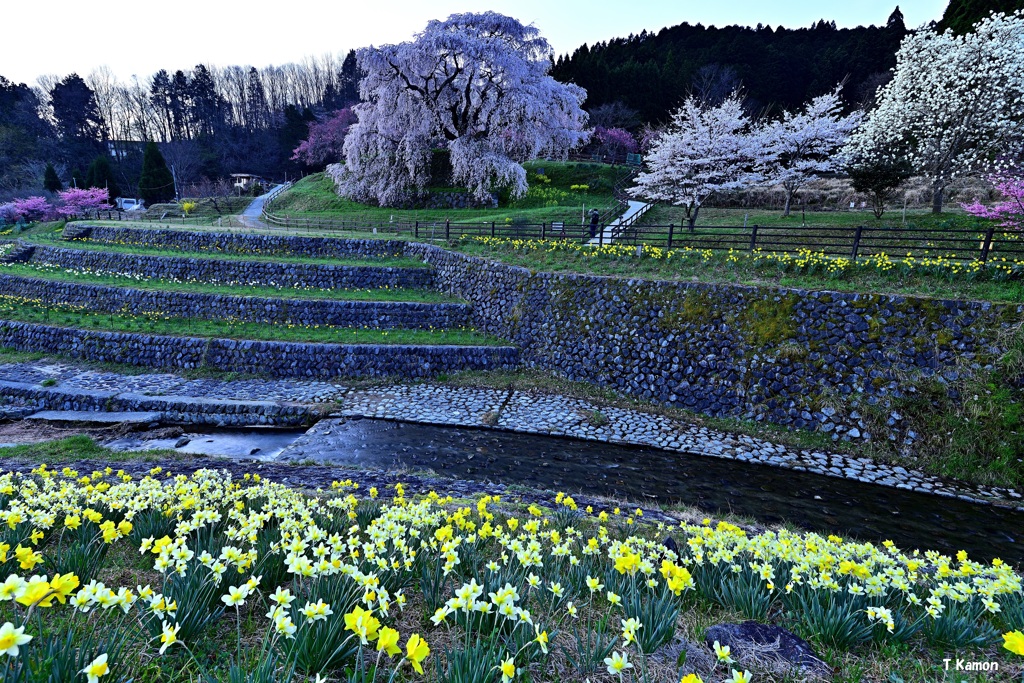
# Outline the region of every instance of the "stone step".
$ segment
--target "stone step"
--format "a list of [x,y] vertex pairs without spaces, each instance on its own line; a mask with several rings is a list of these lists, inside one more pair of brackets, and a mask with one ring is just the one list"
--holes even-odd
[[36,421],[86,424],[147,424],[161,421],[163,414],[159,412],[120,411],[114,412],[49,410],[39,412],[29,415],[23,419]]
[[32,256],[35,250],[35,246],[18,240],[15,244],[15,246],[2,256],[0,256],[0,262],[9,263],[23,263],[28,261]]
[[94,419],[85,421],[108,424],[124,421],[116,419],[106,420],[98,416],[113,414],[150,416],[149,422],[218,426],[263,426],[294,427],[308,424],[319,416],[316,406],[269,401],[228,400],[186,396],[150,396],[136,393],[94,390],[69,387],[44,387],[20,382],[0,381],[0,396],[16,399],[20,405],[6,418],[15,419],[28,412],[30,418],[43,420],[52,415],[84,415]]

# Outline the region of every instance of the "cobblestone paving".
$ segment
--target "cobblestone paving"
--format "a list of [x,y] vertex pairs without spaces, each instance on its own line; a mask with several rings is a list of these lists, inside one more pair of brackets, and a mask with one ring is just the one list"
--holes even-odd
[[[368,389],[348,389],[343,385],[328,382],[295,380],[186,380],[171,374],[124,375],[83,369],[67,364],[44,362],[0,365],[0,380],[36,384],[52,378],[62,390],[103,391],[234,401],[266,401],[303,404],[337,402],[340,407],[335,417],[361,416],[442,425],[489,427],[534,434],[545,434],[614,443],[652,446],[669,450],[760,463],[802,471],[966,499],[1021,504],[1020,491],[950,482],[902,467],[874,463],[870,459],[817,451],[797,450],[751,437],[729,434],[637,410],[600,406],[588,401],[547,394],[491,389],[454,388],[428,385],[405,385]],[[315,450],[318,430],[311,430],[303,445]],[[12,409],[22,404],[6,399]],[[18,417],[19,411],[12,410],[10,417]]]

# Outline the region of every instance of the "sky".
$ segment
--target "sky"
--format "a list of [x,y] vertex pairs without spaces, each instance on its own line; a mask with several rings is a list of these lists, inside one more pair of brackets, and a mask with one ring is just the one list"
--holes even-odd
[[[346,52],[350,48],[408,40],[431,19],[443,19],[452,13],[494,10],[537,26],[559,55],[583,45],[687,22],[693,24],[804,27],[824,17],[842,27],[884,23],[898,2],[909,28],[940,19],[948,0],[631,0],[492,0],[488,3],[470,0],[299,0],[255,2],[248,0],[106,0],[99,4],[70,0],[6,0],[0,21],[6,30],[0,44],[0,74],[10,80],[32,84],[41,75],[87,74],[96,67],[107,66],[122,80],[137,74],[142,80],[161,68],[186,70],[197,64],[262,66],[301,61],[304,56]],[[260,6],[277,7],[278,11],[257,11]]]

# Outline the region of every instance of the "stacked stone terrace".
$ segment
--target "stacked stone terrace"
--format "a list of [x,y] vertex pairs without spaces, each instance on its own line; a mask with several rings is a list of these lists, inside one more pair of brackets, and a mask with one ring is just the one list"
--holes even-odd
[[[114,228],[74,225],[66,228],[61,241],[41,244],[18,243],[3,259],[40,267],[39,277],[0,271],[0,295],[112,315],[155,315],[180,319],[226,320],[275,326],[389,330],[448,330],[469,328],[472,318],[469,304],[374,300],[374,290],[431,290],[434,285],[434,268],[418,263],[398,267],[375,264],[382,258],[402,257],[404,244],[380,240],[333,240],[215,233]],[[87,360],[117,362],[151,367],[187,369],[201,367],[281,378],[387,377],[414,378],[464,370],[508,368],[517,364],[517,350],[509,346],[307,343],[160,335],[76,329],[66,326],[0,320],[0,345],[21,350],[50,352]],[[190,283],[286,287],[288,295],[244,296],[190,291]],[[60,277],[61,270],[117,277],[118,284],[87,284]],[[360,301],[302,294],[304,291],[364,290]],[[132,279],[177,284],[165,289],[132,286]],[[181,255],[152,254],[154,249]]]

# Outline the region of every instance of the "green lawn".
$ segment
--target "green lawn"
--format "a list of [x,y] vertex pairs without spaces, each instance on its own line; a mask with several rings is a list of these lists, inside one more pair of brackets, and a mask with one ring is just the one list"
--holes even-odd
[[[902,211],[887,211],[881,219],[876,219],[870,210],[836,211],[808,211],[804,214],[797,208],[792,210],[790,217],[784,217],[781,209],[733,208],[708,207],[700,209],[696,226],[721,226],[738,227],[746,225],[756,225],[766,227],[798,227],[802,225],[824,227],[836,226],[851,227],[855,226],[894,228],[903,227],[936,229],[946,227],[972,227],[976,220],[954,206],[945,208],[943,213],[936,215],[930,209],[908,209],[905,224]],[[666,225],[673,222],[677,227],[687,225],[683,208],[659,203],[640,220],[640,225]]]
[[232,285],[193,281],[187,282],[176,282],[160,279],[138,279],[132,275],[101,275],[90,272],[75,271],[58,266],[40,263],[0,263],[0,274],[4,274],[75,283],[121,287],[146,290],[294,299],[315,299],[433,303],[460,303],[458,299],[430,290],[398,288],[335,290],[281,286],[254,286]]
[[323,258],[282,254],[246,254],[213,250],[203,251],[185,251],[175,248],[149,246],[145,244],[132,244],[116,243],[85,239],[63,240],[57,234],[25,234],[22,239],[29,242],[66,248],[139,255],[163,256],[181,258],[202,258],[227,260],[350,266],[406,268],[428,268],[429,265],[417,259],[404,257]]
[[0,295],[0,319],[52,325],[80,329],[177,336],[274,341],[349,344],[451,345],[477,345],[496,346],[505,344],[502,340],[469,329],[432,330],[385,330],[324,326],[278,325],[244,322],[227,319],[213,320],[166,317],[153,314],[108,314],[60,304],[49,305],[19,297]]
[[[604,210],[616,204],[612,194],[616,181],[628,171],[624,168],[591,163],[536,161],[526,165],[531,191],[526,197],[496,209],[423,209],[405,210],[374,206],[352,202],[337,195],[332,181],[323,174],[314,174],[301,180],[275,200],[269,211],[280,218],[360,222],[385,228],[388,223],[443,223],[447,220],[454,224],[491,223],[503,224],[517,222],[535,223],[561,221],[571,226],[585,222],[585,213],[594,207]],[[590,189],[585,192],[570,189],[575,185],[587,185]],[[549,183],[538,177],[538,170],[542,170]]]

